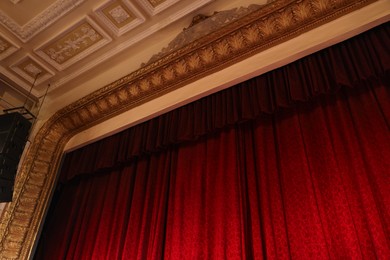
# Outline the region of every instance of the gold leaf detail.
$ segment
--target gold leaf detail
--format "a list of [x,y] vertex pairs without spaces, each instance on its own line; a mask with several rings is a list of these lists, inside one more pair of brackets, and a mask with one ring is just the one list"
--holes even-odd
[[230,45],[234,48],[233,49],[237,50],[240,49],[244,46],[244,41],[242,36],[239,32],[237,33],[236,33],[231,37],[229,43],[230,41]]
[[115,93],[113,93],[109,96],[108,97],[108,101],[110,106],[113,107],[119,105],[119,101],[117,95],[116,97]]
[[10,241],[12,240],[8,240],[6,241],[5,242],[5,250],[1,252],[1,256],[6,258],[2,258],[4,259],[18,259],[19,253],[18,253],[22,247],[22,244],[18,242]]
[[39,157],[39,159],[46,162],[50,162],[52,160],[53,154],[51,151],[43,150],[43,149],[41,150],[37,153]]
[[134,96],[138,95],[139,93],[139,88],[135,85],[131,85],[129,89],[130,94]]
[[212,49],[213,48],[205,48],[200,51],[200,56],[204,63],[205,62],[207,64],[212,63],[214,60],[214,53]]
[[157,73],[154,73],[151,78],[151,81],[153,85],[157,86],[162,84],[162,79],[161,74]]
[[150,84],[148,80],[141,80],[139,84],[140,88],[144,91],[148,90],[150,88]]
[[181,60],[177,62],[175,66],[176,72],[180,75],[182,75],[186,73],[187,71],[187,66],[185,61],[183,60]]
[[46,162],[35,160],[33,163],[33,169],[40,172],[47,172],[49,169],[50,165],[51,164]]
[[292,25],[293,25],[293,15],[291,11],[285,11],[281,13],[280,14],[279,19],[277,19],[280,27],[281,29],[285,29]]
[[[27,228],[30,223],[31,222],[27,222],[22,219],[15,218],[12,220],[12,224],[16,226],[22,227],[23,228]],[[22,203],[20,203],[20,206],[27,207],[28,207],[30,206]],[[30,207],[31,209],[30,213],[31,211],[32,213],[35,207],[34,205],[34,207]]]
[[108,105],[106,101],[106,99],[101,99],[97,101],[97,106],[99,107],[100,111],[100,112],[104,112],[108,109]]
[[193,55],[191,55],[188,60],[188,64],[191,69],[194,69],[199,68],[200,64],[200,58],[195,54]]
[[118,92],[118,97],[121,103],[122,102],[123,102],[127,100],[128,96],[128,95],[127,91],[123,88]]
[[77,113],[74,113],[70,115],[70,116],[72,120],[75,124],[77,126],[81,126],[83,123],[81,119]]
[[88,104],[87,108],[93,118],[100,113],[99,112],[99,111],[97,106],[95,106],[97,105],[93,103],[89,105]]
[[31,172],[29,177],[31,178],[29,180],[31,184],[38,186],[43,186],[45,182],[46,178],[45,174],[41,174],[40,172]]
[[329,4],[331,3],[327,0],[315,0],[317,1],[313,1],[312,4],[313,8],[315,12],[321,12],[327,9]]
[[293,12],[295,16],[297,21],[301,21],[306,19],[307,18],[311,15],[311,10],[310,6],[307,2],[303,2],[295,6],[295,8],[293,11]]
[[[26,197],[20,200],[20,205],[24,207],[34,209],[37,203],[37,201],[35,199],[31,198],[26,198]],[[38,191],[40,188],[39,186],[35,186],[35,187]],[[13,220],[16,221],[16,219]]]
[[245,29],[244,28],[243,34],[246,40],[250,43],[255,43],[259,41],[261,39],[260,34],[258,30],[255,26],[251,26]]
[[[14,220],[16,220],[20,222],[29,223],[30,223],[32,216],[26,212],[15,212],[14,216]],[[15,233],[19,233],[21,231],[17,229]],[[24,226],[23,224],[22,226]]]
[[167,67],[169,68],[165,68],[163,71],[163,74],[164,78],[168,81],[173,80],[175,78],[175,74],[173,69],[171,67]]
[[63,117],[61,122],[66,129],[74,129],[75,127],[74,122],[68,117]]
[[83,121],[88,121],[90,118],[90,114],[89,114],[87,109],[85,108],[84,108],[80,110],[80,115]]
[[219,41],[215,46],[215,52],[219,55],[224,57],[228,55],[229,53],[229,45],[224,41]]
[[265,37],[274,34],[276,30],[275,24],[271,19],[267,19],[262,22],[260,26],[260,29]]

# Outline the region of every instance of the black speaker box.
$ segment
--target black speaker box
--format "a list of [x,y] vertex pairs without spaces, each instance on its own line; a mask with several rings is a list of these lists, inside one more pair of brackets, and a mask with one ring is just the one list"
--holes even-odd
[[8,202],[12,200],[13,188],[16,174],[19,162],[24,149],[31,126],[31,122],[18,113],[12,113],[8,114],[0,115],[0,202]]

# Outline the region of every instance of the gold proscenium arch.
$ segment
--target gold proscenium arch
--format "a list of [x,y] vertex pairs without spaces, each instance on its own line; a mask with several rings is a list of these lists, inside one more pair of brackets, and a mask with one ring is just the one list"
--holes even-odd
[[148,101],[244,59],[339,17],[345,14],[358,9],[375,1],[371,0],[352,1],[348,0],[281,0],[274,1],[217,31],[212,33],[181,48],[89,95],[60,110],[48,120],[38,132],[18,173],[15,185],[14,198],[13,202],[7,205],[4,211],[0,227],[0,253],[1,259],[27,259],[31,256],[40,226],[43,222],[43,217],[48,206],[65,145],[71,137],[85,129]]

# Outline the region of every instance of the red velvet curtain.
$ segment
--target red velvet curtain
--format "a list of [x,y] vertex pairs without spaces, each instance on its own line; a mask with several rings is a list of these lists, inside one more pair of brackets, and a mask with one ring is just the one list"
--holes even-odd
[[283,259],[287,258],[310,259],[388,259],[390,255],[390,68],[389,51],[390,27],[387,23],[353,39],[315,54],[289,65],[188,105],[76,151],[66,157],[57,188],[42,234],[35,259]]

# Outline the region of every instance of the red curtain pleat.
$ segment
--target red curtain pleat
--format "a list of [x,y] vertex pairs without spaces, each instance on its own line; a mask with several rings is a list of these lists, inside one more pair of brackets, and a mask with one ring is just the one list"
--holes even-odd
[[[71,153],[65,160],[60,183],[53,199],[37,250],[36,259],[310,259],[387,259],[390,255],[390,101],[389,54],[389,26],[385,24],[363,35],[282,68],[196,102]],[[355,64],[372,59],[369,64]]]
[[390,52],[388,47],[390,42],[390,27],[387,23],[364,34],[306,57],[293,63],[254,78],[230,88],[182,107],[124,131],[108,139],[92,144],[95,148],[94,156],[88,151],[80,150],[74,153],[73,159],[67,161],[73,171],[68,171],[66,165],[61,178],[62,182],[81,174],[88,174],[120,164],[140,155],[162,150],[169,146],[191,140],[233,124],[257,118],[265,113],[272,113],[282,108],[290,107],[299,102],[306,101],[321,95],[334,93],[338,91],[340,87],[358,87],[366,82],[381,80],[389,81],[390,61]]

